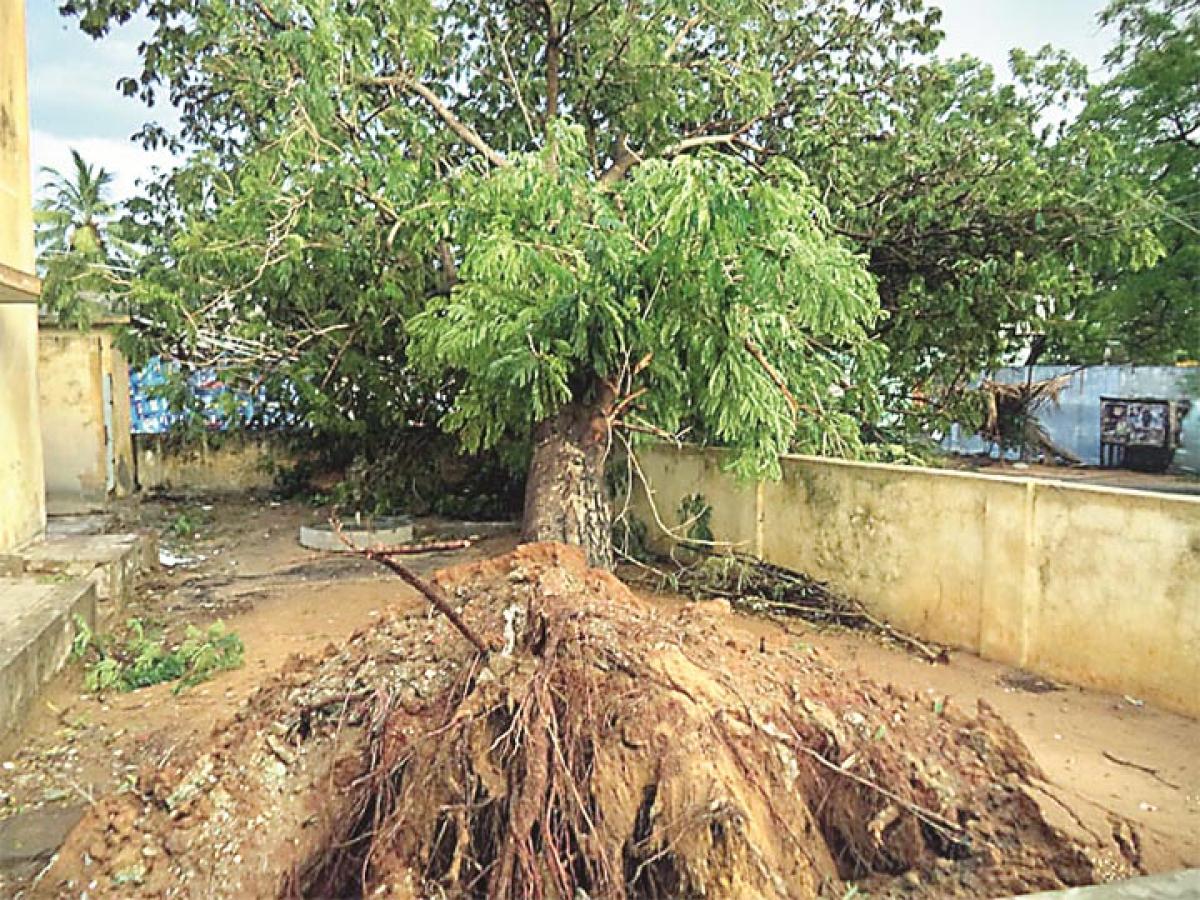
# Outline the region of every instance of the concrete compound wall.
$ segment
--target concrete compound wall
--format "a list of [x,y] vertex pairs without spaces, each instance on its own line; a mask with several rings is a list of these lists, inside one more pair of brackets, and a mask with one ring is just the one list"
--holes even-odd
[[213,443],[180,447],[165,435],[139,434],[134,437],[137,484],[143,490],[157,490],[204,493],[233,493],[251,490],[267,490],[274,486],[276,474],[282,469],[295,463],[300,457],[281,439],[261,434],[222,434],[215,437]]
[[[109,330],[62,329],[43,326],[39,339],[39,376],[46,487],[50,506],[69,504],[74,500],[102,500],[109,496],[125,496],[134,488],[134,461],[130,425],[129,369]],[[104,406],[109,405],[112,467],[110,484],[108,439]],[[110,383],[109,401],[105,395],[105,381]]]
[[[1200,498],[1074,485],[1049,481],[794,456],[782,459],[783,476],[778,482],[742,483],[723,470],[718,454],[694,449],[651,448],[640,457],[660,516],[670,528],[678,524],[683,499],[698,494],[711,506],[713,536],[771,562],[806,573],[858,598],[876,613],[919,636],[961,648],[1053,678],[1134,696],[1180,712],[1200,717]],[[643,490],[634,500],[634,513],[664,540]]]
[[38,283],[34,275],[34,254],[28,141],[29,137],[23,0],[0,0],[0,553],[31,540],[44,529],[45,517],[41,436],[38,425],[37,354],[37,301]]

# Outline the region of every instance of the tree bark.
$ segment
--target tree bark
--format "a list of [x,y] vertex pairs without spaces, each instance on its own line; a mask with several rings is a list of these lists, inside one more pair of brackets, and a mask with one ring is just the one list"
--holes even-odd
[[609,426],[606,405],[612,405],[608,396],[590,404],[576,402],[565,406],[555,415],[536,424],[533,435],[533,453],[526,484],[522,531],[523,542],[556,541],[583,547],[590,565],[606,568],[612,567],[611,510],[604,478],[609,439]]

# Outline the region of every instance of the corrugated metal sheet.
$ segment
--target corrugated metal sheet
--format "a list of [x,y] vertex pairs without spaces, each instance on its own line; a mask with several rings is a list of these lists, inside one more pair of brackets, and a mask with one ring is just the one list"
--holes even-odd
[[[1031,367],[1008,367],[996,370],[990,377],[999,382],[1015,383],[1029,379],[1036,381],[1072,373],[1068,387],[1061,392],[1057,405],[1049,401],[1038,410],[1037,417],[1055,443],[1074,453],[1088,464],[1098,465],[1100,461],[1100,397],[1152,397],[1167,400],[1192,399],[1192,407],[1182,422],[1182,440],[1175,456],[1174,467],[1200,473],[1200,367],[1166,366],[1097,366],[1078,369],[1072,366],[1039,365]],[[965,436],[957,425],[944,443],[949,450],[965,453],[983,453],[989,447],[979,436]]]

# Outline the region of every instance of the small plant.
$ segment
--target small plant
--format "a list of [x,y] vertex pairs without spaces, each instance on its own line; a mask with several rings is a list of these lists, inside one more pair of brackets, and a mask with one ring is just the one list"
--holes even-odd
[[195,535],[202,523],[201,516],[194,512],[184,511],[179,512],[167,529],[176,537],[182,539],[189,539]]
[[682,527],[686,528],[686,541],[708,544],[713,542],[714,536],[711,527],[712,508],[702,494],[697,493],[686,496],[681,502],[678,510],[678,514]]
[[113,690],[125,692],[169,681],[176,681],[175,693],[208,679],[216,672],[239,667],[243,663],[244,649],[242,641],[219,621],[203,630],[188,624],[183,642],[168,647],[165,634],[159,629],[149,628],[138,618],[128,620],[126,634],[121,642],[113,636],[99,636],[82,618],[76,616],[76,636],[72,644],[72,657],[86,661],[85,687],[90,691],[101,692]]

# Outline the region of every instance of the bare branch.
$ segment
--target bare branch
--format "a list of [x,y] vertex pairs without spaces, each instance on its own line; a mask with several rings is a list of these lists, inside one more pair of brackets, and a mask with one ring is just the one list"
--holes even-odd
[[673,38],[671,43],[667,48],[664,54],[664,59],[669,60],[681,45],[686,36],[701,20],[701,16],[698,13],[687,20]]
[[494,166],[500,168],[508,165],[508,159],[488,145],[476,131],[460,119],[427,86],[403,74],[366,78],[366,83],[375,85],[396,87],[414,94],[421,98],[438,116],[457,137],[480,153]]
[[432,541],[418,543],[394,545],[372,548],[372,552],[380,556],[416,555],[428,553],[439,553],[459,550],[471,547],[473,542],[469,539],[462,539],[458,540]]
[[514,96],[523,117],[531,138],[536,138],[536,132],[532,116],[525,102],[520,85],[507,50],[507,40],[497,40],[490,27],[485,25],[485,34],[502,62],[513,90]]
[[[761,153],[761,148],[752,145],[743,138],[744,129],[740,127],[737,131],[718,134],[702,134],[685,138],[665,148],[659,155],[663,158],[669,159],[699,148],[710,146],[741,146]],[[644,161],[643,157],[631,149],[622,134],[613,162],[600,177],[599,182],[603,186],[611,186],[617,182],[635,165]]]
[[493,648],[472,630],[453,607],[442,590],[435,584],[422,578],[406,566],[391,557],[402,552],[421,552],[395,548],[377,549],[356,547],[344,534],[340,520],[335,515],[331,515],[329,522],[336,535],[351,552],[383,565],[420,593],[484,656],[488,655]]

